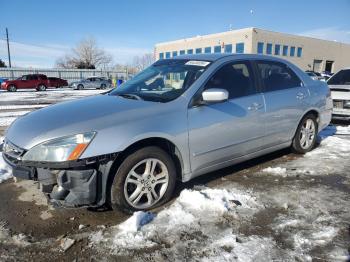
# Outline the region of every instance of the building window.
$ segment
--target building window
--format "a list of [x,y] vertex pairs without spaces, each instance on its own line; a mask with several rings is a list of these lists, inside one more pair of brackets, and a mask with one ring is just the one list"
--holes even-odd
[[193,49],[188,49],[187,52],[187,54],[193,54]]
[[232,53],[232,44],[227,44],[229,45],[225,45],[224,50],[225,53]]
[[221,46],[220,45],[218,46],[214,46],[214,53],[221,53]]
[[202,53],[202,48],[196,48],[195,52],[197,53],[195,54],[199,54]]
[[244,53],[244,43],[237,43],[236,46],[236,53]]
[[278,44],[275,45],[274,55],[280,55],[280,45]]
[[271,55],[272,53],[272,44],[271,43],[267,43],[266,48],[266,54],[267,54]]
[[290,56],[293,57],[295,56],[295,47],[293,46],[291,46],[290,51]]
[[172,53],[172,57],[176,57],[177,55],[177,51],[173,51]]
[[185,50],[180,50],[179,54],[182,55],[186,54],[185,53]]
[[288,54],[288,46],[284,45],[283,48],[283,53],[282,51],[283,56],[287,56]]
[[204,52],[205,53],[211,53],[211,47],[205,47]]
[[302,55],[302,47],[298,47],[297,50],[297,57],[301,57]]
[[264,44],[263,42],[258,42],[257,47],[257,53],[259,54],[263,54]]
[[164,53],[159,53],[159,59],[164,59]]
[[170,58],[170,52],[167,52],[166,51],[165,56],[167,59]]

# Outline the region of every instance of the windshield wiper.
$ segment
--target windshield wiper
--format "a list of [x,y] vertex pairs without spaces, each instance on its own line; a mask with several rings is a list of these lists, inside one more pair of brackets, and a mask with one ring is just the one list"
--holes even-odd
[[125,94],[121,93],[123,94],[117,94],[115,95],[120,96],[124,98],[138,100],[143,100],[141,97],[135,94],[129,93],[123,93]]

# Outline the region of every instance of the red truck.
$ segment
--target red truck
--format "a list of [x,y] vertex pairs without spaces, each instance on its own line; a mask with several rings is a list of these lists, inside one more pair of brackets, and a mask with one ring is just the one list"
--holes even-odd
[[24,75],[21,77],[15,80],[10,80],[4,81],[1,85],[1,89],[6,90],[10,92],[14,92],[18,89],[35,89],[38,91],[44,91],[49,87],[55,87],[68,86],[68,85],[67,81],[59,78],[48,78],[46,75],[42,74],[31,74],[27,75]]

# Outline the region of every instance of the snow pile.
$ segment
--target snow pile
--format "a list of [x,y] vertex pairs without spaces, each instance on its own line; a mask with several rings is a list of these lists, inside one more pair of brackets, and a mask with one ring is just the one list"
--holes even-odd
[[2,154],[0,151],[0,183],[1,183],[6,180],[12,177],[12,168],[6,164],[2,156]]
[[172,205],[159,212],[156,216],[150,213],[138,212],[121,224],[111,228],[104,232],[100,231],[90,236],[91,246],[103,245],[115,254],[123,254],[151,248],[154,256],[165,254],[171,260],[183,259],[188,256],[194,259],[204,259],[210,261],[216,261],[218,257],[230,259],[234,257],[240,257],[242,261],[251,260],[270,253],[270,249],[275,246],[273,240],[253,236],[249,237],[244,237],[238,242],[234,229],[238,227],[239,221],[247,217],[249,209],[252,214],[264,207],[256,199],[246,192],[235,189],[212,189],[206,188],[199,191],[191,190],[183,190],[180,195]]
[[287,162],[278,167],[269,167],[262,170],[262,173],[286,177],[301,175],[327,175],[331,173],[334,174],[341,174],[350,169],[350,126],[345,127],[337,126],[329,126],[320,133],[319,136],[321,140],[319,145],[314,149],[303,156],[295,160]]

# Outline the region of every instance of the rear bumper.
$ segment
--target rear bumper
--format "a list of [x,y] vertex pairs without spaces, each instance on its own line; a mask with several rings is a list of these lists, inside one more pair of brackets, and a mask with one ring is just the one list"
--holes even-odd
[[85,165],[76,165],[75,167],[61,166],[59,169],[56,163],[51,167],[47,163],[45,167],[40,166],[40,162],[36,167],[34,162],[29,166],[25,166],[24,163],[19,161],[15,163],[3,153],[3,158],[8,165],[12,167],[13,171],[13,176],[21,179],[38,181],[42,191],[46,196],[50,204],[56,207],[67,207],[71,208],[78,207],[94,207],[103,205],[106,201],[106,197],[108,177],[114,160],[111,156],[109,159],[105,158],[100,162],[98,158],[94,163]]

